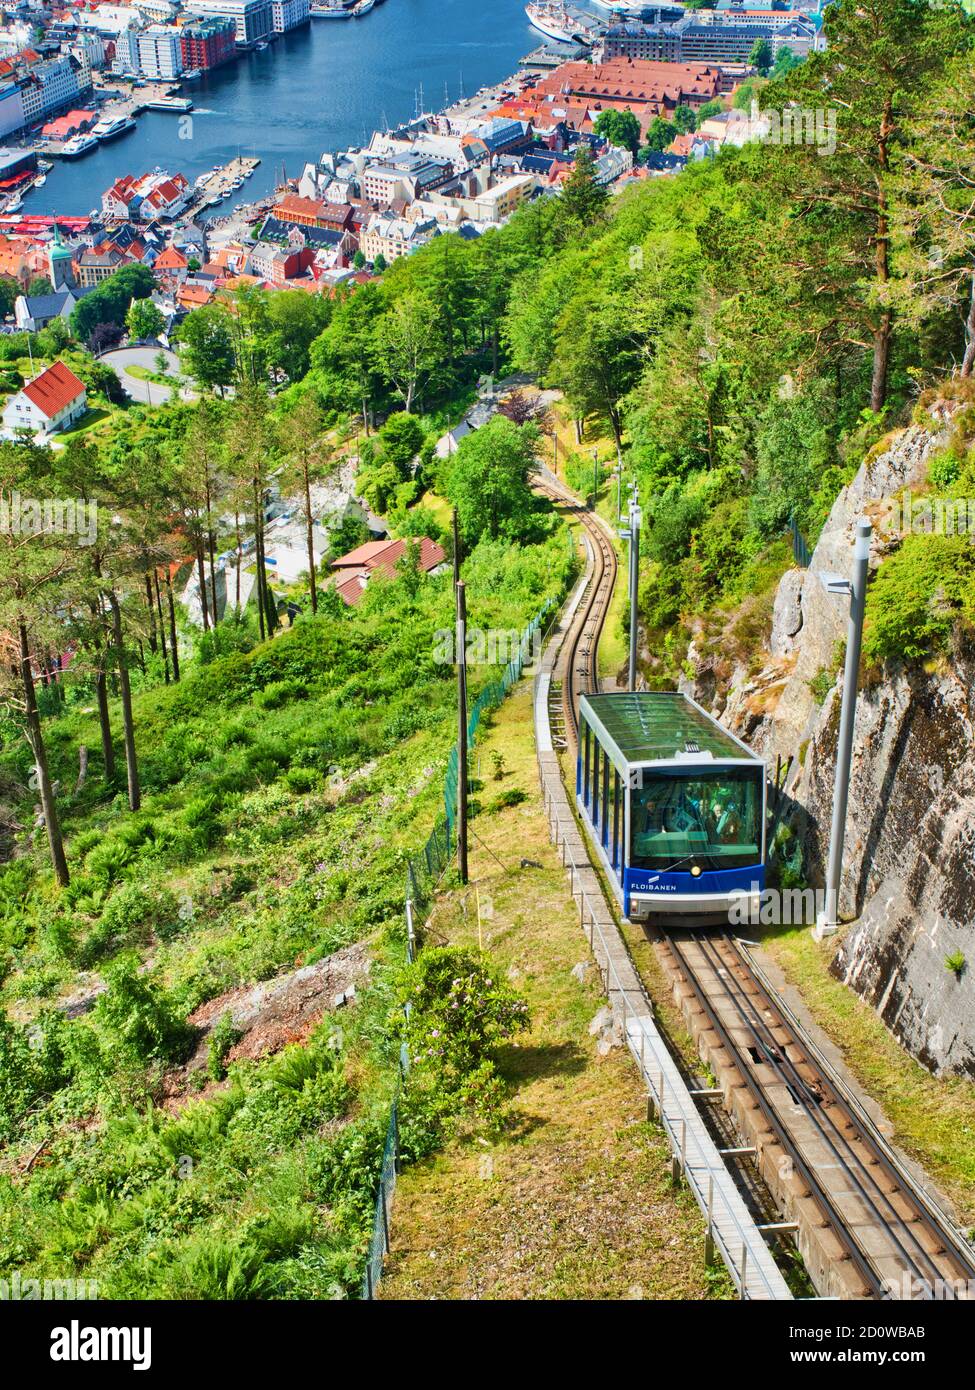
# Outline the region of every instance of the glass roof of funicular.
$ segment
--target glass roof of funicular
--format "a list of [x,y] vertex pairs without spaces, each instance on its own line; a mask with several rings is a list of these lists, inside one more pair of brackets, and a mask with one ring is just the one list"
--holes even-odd
[[582,697],[581,712],[598,735],[605,734],[628,763],[671,760],[690,761],[698,754],[719,759],[762,761],[744,745],[737,740],[691,700],[677,692],[640,692],[587,695]]

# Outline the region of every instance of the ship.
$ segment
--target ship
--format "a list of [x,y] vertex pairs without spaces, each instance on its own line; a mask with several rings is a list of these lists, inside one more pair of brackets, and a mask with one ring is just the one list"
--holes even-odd
[[352,17],[352,10],[339,3],[326,3],[310,6],[310,14],[312,18],[333,19],[347,19]]
[[98,141],[92,133],[83,134],[79,133],[69,139],[62,147],[60,152],[62,159],[76,159],[96,149],[98,145]]
[[374,6],[376,0],[361,0],[353,7],[352,12],[353,17],[361,17],[368,13]]
[[542,0],[542,3],[531,3],[526,6],[525,12],[532,26],[549,38],[559,42],[576,43],[587,41],[581,25],[570,16],[564,4],[549,0]]
[[131,116],[123,116],[119,117],[105,117],[98,121],[92,129],[91,134],[97,141],[109,141],[136,127],[136,121]]

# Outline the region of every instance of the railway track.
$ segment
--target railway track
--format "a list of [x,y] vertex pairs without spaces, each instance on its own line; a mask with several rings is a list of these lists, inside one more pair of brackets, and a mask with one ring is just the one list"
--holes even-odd
[[577,704],[579,694],[595,691],[599,689],[598,656],[599,640],[610,606],[618,568],[616,552],[599,521],[550,475],[537,483],[537,488],[561,504],[581,522],[593,557],[593,568],[582,600],[561,652],[554,684],[553,730],[561,742],[574,755],[577,746],[578,724]]
[[[658,948],[689,989],[719,1052],[749,1099],[759,1146],[769,1148],[790,1176],[786,1198],[797,1227],[812,1231],[823,1260],[823,1278],[845,1298],[925,1297],[972,1298],[975,1287],[975,1256],[944,1214],[910,1175],[859,1104],[771,990],[730,933],[662,936]],[[592,569],[554,668],[548,706],[554,745],[567,751],[574,762],[577,747],[579,694],[599,690],[598,645],[617,577],[617,553],[598,520],[549,473],[535,485],[579,520],[590,548]]]
[[697,933],[663,938],[659,948],[689,987],[724,1062],[730,1062],[750,1100],[761,1142],[780,1150],[798,1184],[797,1203],[811,1202],[815,1208],[814,1226],[834,1239],[846,1298],[914,1297],[971,1298],[975,1283],[975,1261],[962,1240],[908,1172],[793,1019],[760,980],[746,954],[729,933]]

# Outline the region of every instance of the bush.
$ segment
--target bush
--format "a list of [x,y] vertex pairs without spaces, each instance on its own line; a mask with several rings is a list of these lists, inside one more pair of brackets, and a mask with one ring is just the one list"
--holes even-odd
[[310,768],[302,767],[292,767],[287,773],[285,779],[287,786],[293,791],[300,794],[307,793],[313,790],[320,780],[316,771]]
[[863,654],[868,661],[880,663],[889,660],[917,661],[929,657],[946,648],[953,628],[959,620],[970,622],[975,618],[975,550],[966,536],[921,535],[906,536],[899,550],[883,562],[868,592]]
[[272,682],[263,689],[256,692],[253,697],[254,703],[260,708],[268,710],[277,709],[284,705],[293,701],[306,698],[308,693],[306,688],[302,682],[291,678]]
[[226,1074],[226,1058],[230,1050],[241,1037],[242,1033],[235,1025],[232,1013],[228,1010],[220,1016],[211,1031],[208,1043],[207,1071],[211,1078],[218,1081],[223,1079]]
[[93,1015],[96,1026],[111,1046],[115,1046],[138,1062],[181,1060],[187,1054],[194,1032],[178,1013],[162,988],[147,974],[139,975],[137,958],[132,954],[118,958],[106,971],[107,991],[98,1000]]

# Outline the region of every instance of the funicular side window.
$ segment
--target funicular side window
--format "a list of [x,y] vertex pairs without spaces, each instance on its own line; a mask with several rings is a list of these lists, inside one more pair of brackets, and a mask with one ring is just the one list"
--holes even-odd
[[608,844],[609,828],[609,788],[610,762],[608,754],[604,753],[602,771],[602,802],[603,806],[602,843],[605,848]]
[[591,740],[591,732],[588,724],[584,722],[582,726],[583,803],[588,809],[589,801]]
[[611,864],[618,872],[620,865],[619,861],[621,837],[620,832],[621,786],[621,779],[618,771],[614,766],[613,775],[613,807],[612,830],[612,849]]

